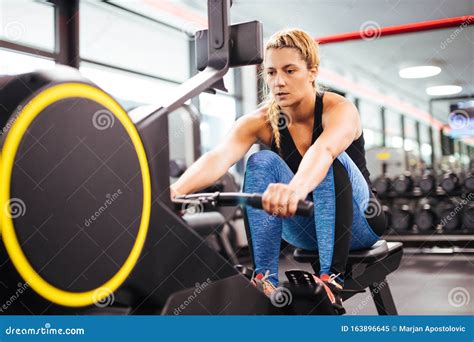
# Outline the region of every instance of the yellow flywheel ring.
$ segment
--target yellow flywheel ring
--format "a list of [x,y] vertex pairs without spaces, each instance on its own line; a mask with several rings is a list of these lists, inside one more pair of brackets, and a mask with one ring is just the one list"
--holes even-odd
[[[112,293],[124,282],[135,266],[143,247],[147,234],[151,209],[151,190],[150,173],[144,147],[136,128],[126,113],[111,96],[98,88],[90,85],[78,83],[63,83],[48,88],[38,93],[23,108],[8,133],[2,152],[0,168],[0,187],[1,223],[3,240],[7,251],[11,260],[19,273],[28,284],[39,294],[51,302],[65,306],[76,307],[90,305],[102,300]],[[78,97],[88,99],[96,102],[108,109],[123,125],[132,142],[138,157],[142,176],[143,190],[143,202],[141,220],[136,240],[129,255],[120,269],[106,282],[97,288],[83,292],[75,292],[65,291],[50,284],[35,271],[24,254],[16,235],[13,221],[10,214],[8,202],[10,198],[10,185],[15,156],[21,141],[30,124],[45,108],[60,100]]]

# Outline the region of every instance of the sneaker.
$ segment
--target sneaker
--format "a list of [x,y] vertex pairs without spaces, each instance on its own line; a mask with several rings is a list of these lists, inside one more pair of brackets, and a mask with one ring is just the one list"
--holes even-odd
[[263,292],[266,296],[270,298],[272,294],[276,289],[276,288],[268,279],[271,275],[269,271],[267,271],[264,276],[262,273],[258,273],[251,281],[252,284],[258,289]]
[[317,284],[322,286],[325,290],[328,297],[330,301],[333,304],[333,306],[336,301],[335,295],[334,294],[330,287],[319,277],[313,274],[313,277],[316,283]]
[[[319,278],[323,283],[325,286],[326,292],[328,292],[328,289],[332,294],[333,300],[331,300],[331,301],[334,307],[339,310],[343,310],[345,311],[342,304],[342,296],[343,286],[336,281],[336,277],[340,275],[332,274],[331,276],[327,274],[322,274]],[[332,297],[328,295],[331,298]]]

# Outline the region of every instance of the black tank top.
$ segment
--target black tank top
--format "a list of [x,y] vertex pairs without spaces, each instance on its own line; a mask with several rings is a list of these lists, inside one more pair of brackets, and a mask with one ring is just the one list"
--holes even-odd
[[[303,157],[302,157],[297,148],[286,125],[282,125],[282,129],[280,131],[280,142],[281,150],[278,149],[273,139],[271,149],[271,150],[279,154],[284,160],[293,172],[296,173]],[[370,189],[371,189],[370,174],[367,168],[366,164],[364,144],[365,144],[363,132],[360,137],[351,144],[345,151],[357,166],[365,178]],[[311,144],[313,144],[323,131],[322,124],[323,102],[324,93],[317,93],[315,105],[313,130]],[[284,123],[288,121],[283,116],[283,112],[280,115],[280,122]]]

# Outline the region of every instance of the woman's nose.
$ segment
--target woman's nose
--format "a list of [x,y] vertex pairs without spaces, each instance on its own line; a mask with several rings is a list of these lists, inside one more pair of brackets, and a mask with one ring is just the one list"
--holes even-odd
[[283,75],[279,73],[276,76],[275,80],[275,84],[276,86],[280,86],[285,85],[285,81]]

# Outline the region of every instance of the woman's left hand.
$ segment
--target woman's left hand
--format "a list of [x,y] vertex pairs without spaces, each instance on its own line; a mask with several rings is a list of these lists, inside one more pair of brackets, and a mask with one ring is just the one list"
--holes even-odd
[[281,217],[289,217],[295,215],[297,208],[298,201],[306,199],[306,194],[291,187],[287,184],[279,183],[270,183],[267,188],[263,195],[262,199],[263,209],[270,214]]

